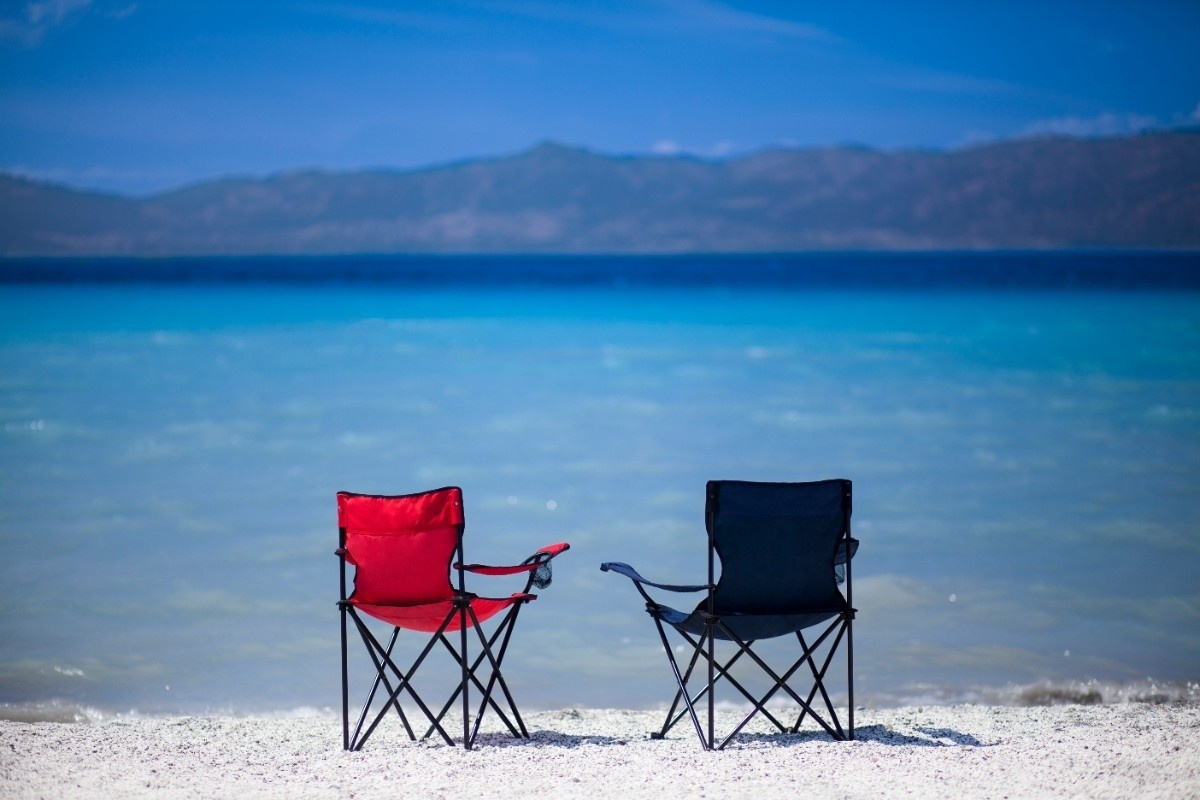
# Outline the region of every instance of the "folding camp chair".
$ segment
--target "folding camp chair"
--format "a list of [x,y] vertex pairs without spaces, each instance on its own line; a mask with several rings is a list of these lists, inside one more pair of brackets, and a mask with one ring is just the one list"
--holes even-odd
[[[455,742],[442,724],[455,701],[461,698],[464,747],[470,749],[478,734],[480,721],[489,706],[515,737],[529,736],[500,668],[520,609],[535,598],[530,589],[547,587],[551,581],[551,559],[570,547],[566,542],[543,547],[517,566],[463,564],[464,515],[461,488],[450,487],[398,497],[341,492],[337,494],[339,541],[342,678],[343,744],[346,750],[360,750],[390,709],[394,709],[411,740],[417,738],[401,703],[402,695],[416,705],[430,724],[422,739],[436,731],[449,745]],[[415,689],[414,676],[428,655],[440,645],[450,652],[459,674],[456,688],[440,710],[435,713]],[[372,684],[353,732],[350,726],[347,622],[357,628],[374,666]],[[482,597],[465,590],[465,572],[491,576],[526,574],[524,589],[504,597]],[[393,657],[401,628],[428,637],[410,667],[402,670]],[[364,617],[371,617],[390,626],[390,637],[385,647]],[[482,697],[471,726],[470,687],[480,690]],[[472,660],[468,648],[468,629],[474,629],[480,647]],[[347,597],[347,563],[354,566],[354,592]],[[500,614],[491,634],[486,636],[480,624]],[[457,576],[457,587],[451,583],[451,571]],[[504,703],[497,702],[497,689]]]
[[[608,562],[600,567],[630,578],[646,603],[646,608],[655,623],[678,688],[663,728],[652,736],[661,739],[685,714],[690,717],[704,749],[722,749],[759,713],[782,732],[796,732],[808,715],[835,739],[854,739],[854,723],[851,579],[850,561],[859,543],[850,536],[851,481],[837,479],[804,483],[767,483],[736,481],[711,481],[707,484],[708,582],[700,585],[670,585],[648,581],[626,563]],[[718,745],[715,735],[714,704],[717,684],[722,681],[751,703],[751,710]],[[825,685],[828,669],[844,637],[849,705],[846,729],[841,725]],[[787,670],[777,671],[752,648],[757,641],[795,634],[801,654]],[[705,592],[705,596],[689,614],[654,601],[645,586],[672,592]],[[757,698],[732,669],[744,656],[770,678],[770,688]],[[780,693],[794,702],[800,714],[789,728],[766,705]],[[675,630],[690,647],[690,656],[682,671],[670,644],[665,625]],[[811,688],[803,695],[791,687],[789,681],[812,678]],[[707,695],[707,725],[702,727],[696,705]],[[732,643],[732,656],[718,658],[717,641]],[[823,625],[815,639],[805,638],[804,629]],[[715,580],[717,557],[721,564],[720,581]]]

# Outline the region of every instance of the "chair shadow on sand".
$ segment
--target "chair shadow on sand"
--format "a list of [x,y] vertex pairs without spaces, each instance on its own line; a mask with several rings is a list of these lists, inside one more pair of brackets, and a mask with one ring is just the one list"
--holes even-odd
[[566,734],[556,731],[543,729],[529,731],[529,738],[513,737],[501,732],[479,734],[479,745],[489,747],[553,747],[572,749],[585,745],[612,746],[626,746],[632,741],[626,738],[603,735],[573,734]]
[[985,742],[970,734],[960,732],[949,728],[918,727],[914,730],[924,736],[918,736],[893,730],[883,725],[873,725],[859,728],[855,736],[860,740],[871,741],[883,744],[901,746],[940,747],[956,746],[963,747],[987,747],[996,746],[999,742]]
[[[856,728],[854,740],[901,747],[986,747],[995,746],[997,742],[985,742],[972,735],[945,728],[920,727],[915,729],[919,735],[893,730],[884,725],[867,725]],[[740,734],[730,745],[756,743],[784,747],[803,745],[815,742],[826,742],[833,746],[845,746],[840,742],[833,741],[823,731],[813,730],[793,734],[761,733]]]
[[[985,742],[973,735],[948,728],[922,727],[914,728],[918,735],[893,730],[884,725],[869,725],[856,728],[856,740],[900,747],[995,747],[999,742]],[[586,745],[611,746],[623,746],[649,739],[649,733],[644,737],[619,737],[603,735],[568,734],[546,729],[531,731],[528,739],[515,738],[499,732],[480,734],[480,744],[489,747],[506,747],[545,746],[571,749]],[[847,746],[847,744],[833,741],[822,731],[808,731],[792,734],[764,733],[740,733],[731,743],[735,750],[738,744],[764,744],[776,747],[789,747],[824,741],[833,746]]]

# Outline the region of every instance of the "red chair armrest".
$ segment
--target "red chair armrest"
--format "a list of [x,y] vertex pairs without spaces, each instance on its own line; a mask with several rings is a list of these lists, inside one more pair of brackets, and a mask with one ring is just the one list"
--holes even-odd
[[455,563],[453,568],[469,572],[487,575],[508,575],[531,571],[538,566],[535,564],[528,564],[508,566],[497,566],[481,564],[467,564]]
[[534,555],[545,554],[553,557],[570,548],[569,543],[563,542],[549,545],[540,548]]
[[[546,562],[570,547],[569,543],[563,542],[545,546],[538,549],[524,564],[500,566],[481,564],[466,564],[456,563],[452,566],[456,569],[486,575],[508,575],[531,571],[537,569],[539,565]],[[549,557],[544,559],[539,559],[543,554]]]

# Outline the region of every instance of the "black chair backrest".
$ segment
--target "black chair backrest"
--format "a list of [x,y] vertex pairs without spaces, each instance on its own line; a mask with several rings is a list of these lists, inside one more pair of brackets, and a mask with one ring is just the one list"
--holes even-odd
[[838,545],[848,539],[852,501],[850,480],[834,479],[799,483],[776,483],[737,481],[710,481],[707,486],[706,521],[710,539],[710,559],[714,549],[722,564],[720,578],[713,595],[715,614],[783,614],[841,610],[847,604],[838,587],[833,564]]

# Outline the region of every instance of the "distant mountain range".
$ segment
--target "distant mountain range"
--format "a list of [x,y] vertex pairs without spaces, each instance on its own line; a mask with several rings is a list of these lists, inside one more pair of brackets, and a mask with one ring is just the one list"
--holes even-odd
[[1044,248],[1200,248],[1200,131],[1184,129],[1105,139],[1045,138],[1016,140],[945,152],[872,150],[862,148],[776,149],[722,162],[682,157],[617,157],[546,143],[518,155],[407,171],[291,172],[260,179],[221,179],[143,198],[106,195],[0,175],[0,256],[141,256],[376,253],[685,253]]

